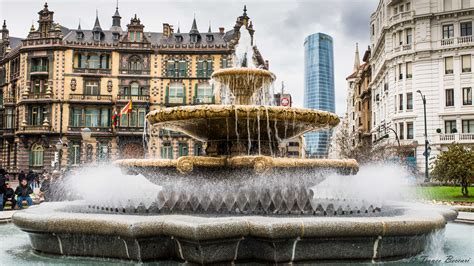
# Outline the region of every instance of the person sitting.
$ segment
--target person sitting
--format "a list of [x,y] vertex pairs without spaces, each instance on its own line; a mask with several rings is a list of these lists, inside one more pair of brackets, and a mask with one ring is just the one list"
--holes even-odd
[[3,209],[8,201],[9,202],[11,203],[11,210],[13,210],[14,209],[16,205],[15,192],[11,186],[11,184],[10,183],[6,183],[5,190],[5,192],[3,196]]
[[6,176],[5,178],[6,172],[2,167],[0,170],[0,211],[3,211],[3,205],[4,207],[3,198],[5,192]]
[[22,169],[18,175],[18,182],[20,182],[24,179],[26,179],[26,175],[24,171]]
[[22,180],[18,187],[16,189],[15,193],[17,196],[17,204],[20,209],[24,208],[23,207],[23,201],[26,201],[29,207],[30,206],[33,204],[32,199],[29,195],[33,193],[33,190],[29,185],[27,181],[28,180]]

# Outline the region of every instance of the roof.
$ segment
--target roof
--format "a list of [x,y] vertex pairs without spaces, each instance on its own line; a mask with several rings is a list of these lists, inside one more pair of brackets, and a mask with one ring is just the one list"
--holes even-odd
[[10,45],[11,49],[14,49],[20,46],[21,46],[22,42],[23,39],[16,37],[9,37]]
[[359,65],[358,69],[346,78],[346,80],[354,78],[356,78],[361,71],[365,69],[365,68],[368,64],[369,63],[364,63],[360,65]]
[[[163,36],[163,33],[153,32],[144,32],[144,35],[151,44],[156,45],[174,45],[191,44],[191,39],[189,33],[175,33],[167,38]],[[224,34],[219,32],[205,33],[200,33],[201,37],[197,44],[205,44],[222,45],[226,44],[231,39],[233,32],[232,30],[232,34],[228,32]],[[69,30],[68,34],[65,34],[63,39],[64,41],[75,42],[79,41],[92,42],[93,40],[93,35],[92,30],[79,30],[75,29],[73,30]],[[100,43],[107,43],[112,44],[118,42],[113,39],[113,31],[109,30],[103,30],[104,36]],[[77,40],[77,32],[82,32],[84,35],[83,39]],[[215,36],[213,42],[208,42],[206,38],[209,35]],[[173,37],[177,35],[182,36],[182,41],[179,42]]]

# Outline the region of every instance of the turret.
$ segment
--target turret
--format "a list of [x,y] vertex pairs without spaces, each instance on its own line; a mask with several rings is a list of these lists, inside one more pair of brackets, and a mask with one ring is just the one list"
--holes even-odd
[[99,19],[98,16],[98,11],[96,11],[96,17],[93,29],[92,28],[93,40],[96,41],[100,42],[104,34],[100,25]]
[[189,31],[191,43],[196,43],[200,40],[200,36],[201,37],[197,27],[196,19],[194,17],[192,25],[190,32]]

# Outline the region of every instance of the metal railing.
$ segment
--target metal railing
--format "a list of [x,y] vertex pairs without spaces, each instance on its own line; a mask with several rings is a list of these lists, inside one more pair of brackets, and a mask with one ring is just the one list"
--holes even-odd
[[150,96],[148,95],[118,95],[117,98],[117,100],[121,100],[126,101],[130,100],[135,101],[149,101]]
[[194,97],[193,99],[193,103],[196,104],[214,104],[215,102],[215,97],[213,96],[203,96],[201,97]]
[[186,103],[186,98],[184,97],[171,96],[167,96],[165,100],[165,104],[168,105],[181,105]]
[[50,132],[51,130],[51,126],[39,125],[27,125],[23,127],[22,126],[21,131],[28,133],[37,133]]
[[48,66],[46,65],[32,65],[31,67],[31,71],[32,73],[35,72],[48,72]]
[[69,97],[70,100],[76,100],[95,101],[112,101],[112,96],[110,95],[96,95],[78,94],[70,94]]

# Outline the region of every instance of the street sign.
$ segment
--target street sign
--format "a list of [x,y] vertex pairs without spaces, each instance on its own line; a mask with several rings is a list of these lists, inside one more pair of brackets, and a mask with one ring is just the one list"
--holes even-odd
[[283,98],[282,98],[280,102],[281,106],[285,106],[285,107],[290,105],[290,99],[285,97]]

